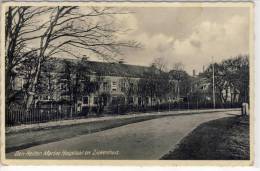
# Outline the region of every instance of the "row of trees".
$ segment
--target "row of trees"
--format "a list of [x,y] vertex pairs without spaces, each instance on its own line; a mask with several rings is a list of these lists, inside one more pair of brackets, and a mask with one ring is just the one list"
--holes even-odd
[[[124,89],[124,93],[128,99],[134,96],[140,97],[141,101],[141,105],[147,104],[147,96],[151,101],[151,105],[157,105],[161,101],[168,102],[168,100],[173,98],[178,99],[187,95],[190,90],[192,85],[191,78],[184,69],[183,65],[179,63],[179,64],[174,66],[172,70],[168,71],[166,66],[166,62],[161,58],[155,58],[153,62],[150,66],[148,70],[144,72],[142,78],[138,79],[139,80],[134,80],[130,78],[125,78],[124,80],[127,84],[126,88]],[[157,101],[153,101],[154,98]]]
[[37,7],[25,6],[9,6],[5,11],[5,18],[6,22],[5,29],[5,58],[6,66],[5,70],[6,76],[6,103],[9,104],[13,101],[16,95],[21,92],[14,91],[13,87],[15,79],[20,74],[27,78],[24,104],[25,104],[28,109],[32,104],[34,100],[41,75],[44,63],[48,62],[52,57],[59,56],[69,56],[79,57],[78,51],[87,51],[89,55],[94,55],[106,60],[113,60],[116,55],[120,52],[121,47],[139,47],[138,43],[134,41],[119,41],[117,35],[120,32],[121,28],[114,24],[114,15],[125,14],[124,12],[110,8],[104,8],[88,7],[81,9],[76,6]]
[[214,64],[214,72],[215,84],[216,94],[218,102],[224,104],[228,102],[229,99],[231,103],[236,103],[249,102],[249,59],[248,55],[239,55],[239,56],[225,60],[220,63],[215,63],[210,65],[207,69],[202,75],[203,77],[207,78],[207,79],[210,84],[210,88],[211,86],[209,93],[212,93],[213,66]]
[[210,64],[207,69],[202,73],[195,77],[191,77],[186,73],[182,64],[180,63],[175,64],[171,71],[166,69],[166,62],[160,58],[155,59],[151,67],[152,69],[139,81],[138,86],[140,91],[138,95],[144,97],[148,97],[158,99],[162,99],[166,97],[173,97],[178,99],[181,97],[185,97],[188,103],[197,103],[197,108],[201,105],[207,107],[212,107],[213,101],[213,79],[213,64],[214,66],[214,74],[215,88],[216,102],[219,107],[231,104],[237,105],[241,106],[241,103],[245,102],[249,103],[249,59],[248,55],[241,55],[234,57],[232,57],[219,63]]

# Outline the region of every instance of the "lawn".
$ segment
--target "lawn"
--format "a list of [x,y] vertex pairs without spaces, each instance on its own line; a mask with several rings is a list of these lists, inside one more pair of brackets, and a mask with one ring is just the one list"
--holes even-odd
[[187,136],[181,140],[179,144],[171,151],[160,159],[165,160],[249,160],[249,121],[248,117],[236,116],[219,119],[202,124],[194,130]]

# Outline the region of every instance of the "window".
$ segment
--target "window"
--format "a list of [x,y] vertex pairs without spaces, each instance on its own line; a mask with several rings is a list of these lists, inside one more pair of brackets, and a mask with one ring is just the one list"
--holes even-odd
[[108,91],[109,90],[108,83],[109,82],[104,82],[103,85],[103,89],[104,91]]
[[146,100],[145,103],[148,104],[149,104],[149,97],[146,97],[145,100]]
[[83,104],[88,104],[88,97],[86,96],[84,97],[83,98]]
[[114,81],[112,83],[112,91],[117,91],[117,83],[118,82]]
[[123,93],[126,89],[126,82],[122,82],[121,85],[121,90]]

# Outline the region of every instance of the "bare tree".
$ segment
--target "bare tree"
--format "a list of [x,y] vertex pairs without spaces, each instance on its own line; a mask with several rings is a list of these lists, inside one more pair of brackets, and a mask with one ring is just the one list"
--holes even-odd
[[167,62],[165,58],[161,57],[157,58],[155,58],[152,63],[152,66],[156,67],[159,71],[166,72],[168,69]]
[[[6,58],[8,64],[13,59],[12,55],[17,54],[21,54],[22,47],[26,47],[27,44],[34,44],[31,42],[37,42],[38,47],[33,50],[29,50],[22,56],[26,56],[27,53],[37,52],[37,59],[32,81],[28,89],[28,96],[26,102],[26,107],[29,108],[33,101],[36,92],[36,88],[43,63],[53,56],[60,54],[67,54],[78,57],[73,49],[79,49],[87,51],[91,54],[104,59],[110,59],[116,56],[120,51],[121,47],[138,47],[137,43],[133,41],[118,41],[116,34],[120,31],[108,17],[114,15],[123,14],[111,8],[98,8],[90,7],[83,10],[76,6],[56,6],[58,7],[46,8],[24,7],[15,7],[14,9],[10,7],[6,15],[7,20],[6,31],[14,26],[15,33],[23,36],[20,36],[20,40],[17,44],[17,38],[13,37],[13,33],[7,33],[6,40],[6,48],[8,53]],[[32,27],[36,22],[38,14],[42,16],[37,19],[44,19],[49,18],[44,22],[38,22],[36,27]],[[16,50],[11,51],[15,46]],[[18,23],[16,22],[17,18],[22,18],[18,19]]]
[[154,100],[157,100],[157,105],[159,105],[161,100],[166,98],[169,93],[170,87],[170,83],[168,75],[168,73],[158,69],[155,64],[152,64],[147,71],[148,72],[144,72],[144,76],[138,82],[138,92],[137,90],[138,95],[142,97],[144,100],[146,97],[150,97],[151,101],[151,106],[155,105],[154,104]]
[[[19,67],[22,67],[24,65],[30,68],[29,64],[31,59],[33,65],[34,65],[33,58],[37,49],[32,49],[28,50],[26,41],[25,37],[28,37],[32,33],[36,31],[41,28],[34,25],[38,22],[35,20],[32,19],[44,13],[49,11],[50,9],[39,7],[33,9],[32,7],[15,7],[11,6],[6,9],[5,18],[6,22],[5,29],[5,58],[6,90],[6,103],[10,103],[14,97],[16,93],[13,89],[12,84],[13,86],[14,79],[18,73]],[[30,40],[37,39],[37,37],[35,37]]]
[[135,78],[127,77],[128,76],[124,77],[121,81],[122,93],[123,91],[126,97],[127,103],[129,105],[131,101],[131,99],[133,96],[133,95],[137,94],[136,92],[137,80],[133,79]]
[[233,103],[237,99],[241,102],[249,102],[249,59],[248,55],[239,55],[234,58],[229,59],[222,62],[222,66],[224,67],[226,72],[225,75],[225,79],[228,83],[229,86],[233,92],[232,93],[231,100]]

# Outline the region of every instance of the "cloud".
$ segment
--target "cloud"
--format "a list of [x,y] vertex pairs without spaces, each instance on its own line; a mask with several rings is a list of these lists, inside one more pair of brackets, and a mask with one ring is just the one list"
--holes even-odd
[[201,41],[199,40],[190,40],[190,44],[197,48],[200,48],[201,46]]
[[[140,49],[123,48],[123,55],[119,58],[124,58],[126,62],[130,64],[145,65],[150,65],[155,58],[163,57],[170,67],[179,62],[183,63],[186,69],[190,74],[194,68],[197,72],[202,70],[204,64],[206,67],[211,61],[213,56],[217,62],[218,62],[229,57],[248,53],[249,49],[249,12],[248,8],[177,8],[168,7],[162,8],[158,7],[154,8],[138,8],[134,7],[130,8],[124,8],[123,11],[129,11],[132,13],[113,15],[115,27],[117,27],[122,31],[116,34],[119,40],[135,40],[139,42],[144,46]],[[77,50],[77,53],[82,54],[86,54],[85,50]],[[93,54],[89,55],[92,60],[97,60]],[[112,18],[106,18],[100,18],[100,20],[108,21]],[[82,11],[86,10],[82,7]],[[92,22],[97,21],[93,19]]]
[[[155,11],[150,11],[150,14],[155,18],[151,19],[147,14],[149,13],[140,10],[134,17],[138,24],[137,30],[129,34],[127,38],[135,39],[143,44],[145,48],[138,50],[128,50],[125,54],[125,59],[130,63],[142,65],[149,65],[154,58],[164,57],[172,67],[173,63],[182,62],[185,66],[186,70],[191,74],[193,69],[201,72],[203,65],[207,66],[211,62],[213,56],[217,62],[218,62],[229,57],[248,53],[249,47],[249,31],[248,14],[243,11],[239,13],[239,10],[235,9],[228,12],[224,10],[216,9],[217,12],[222,12],[221,14],[217,13],[212,13],[212,11],[206,9],[199,12],[195,10],[191,10],[191,13],[184,16],[184,20],[180,21],[182,16],[178,16],[177,12],[172,10],[165,14],[166,9],[161,16],[158,12],[156,17]],[[188,22],[193,20],[192,14],[196,14],[199,18],[192,22]],[[177,29],[174,26],[181,23],[182,26]],[[179,20],[167,20],[172,17],[175,18],[179,18]],[[182,11],[180,14],[185,15]]]
[[143,48],[134,50],[130,49],[128,50],[130,51],[125,52],[125,60],[129,62],[130,63],[140,65],[150,65],[154,58],[162,57],[167,59],[172,53],[173,55],[174,48],[174,44],[175,40],[174,37],[170,37],[166,35],[162,34],[153,35],[152,37],[151,35],[144,33],[142,33],[135,36],[134,39],[141,43],[143,46]]

